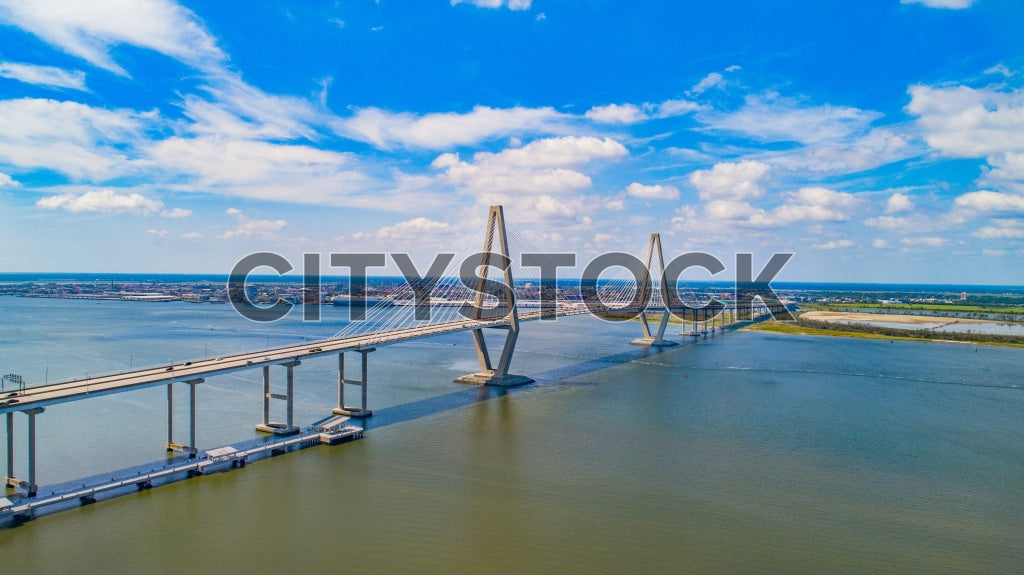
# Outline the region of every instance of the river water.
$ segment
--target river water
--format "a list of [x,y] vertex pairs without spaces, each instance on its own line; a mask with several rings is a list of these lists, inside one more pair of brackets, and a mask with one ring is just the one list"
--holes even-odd
[[[735,332],[656,351],[628,345],[640,326],[580,317],[524,324],[512,370],[535,377],[538,383],[506,391],[457,385],[451,379],[477,369],[469,334],[454,334],[387,347],[370,354],[370,418],[365,439],[338,447],[318,447],[255,463],[241,471],[214,474],[44,517],[0,533],[0,564],[4,573],[306,573],[331,572],[612,573],[1001,573],[1024,572],[1024,354],[1016,348]],[[0,297],[0,369],[35,383],[329,337],[344,325],[346,309],[324,308],[324,322],[309,324],[290,317],[275,324],[254,324],[236,316],[228,305],[44,300]],[[160,459],[166,434],[166,391],[155,388],[54,406],[38,417],[40,491],[50,484]],[[198,387],[198,444],[205,449],[253,437],[261,412],[259,369],[209,379]],[[296,369],[296,422],[305,425],[328,414],[335,401],[336,359],[309,359]],[[180,386],[177,422],[185,430],[185,387]],[[18,415],[16,447],[24,443],[24,416]],[[275,391],[283,391],[284,369],[273,370]]]

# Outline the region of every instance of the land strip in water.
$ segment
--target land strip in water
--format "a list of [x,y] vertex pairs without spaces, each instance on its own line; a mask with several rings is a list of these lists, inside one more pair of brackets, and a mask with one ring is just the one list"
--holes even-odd
[[[795,322],[782,322],[771,320],[746,326],[744,330],[805,335],[814,335],[928,341],[962,342],[989,345],[1024,347],[1024,336],[976,332],[938,331],[925,326],[935,323],[935,316],[818,311],[800,313]],[[945,325],[953,323],[968,324],[981,324],[988,323],[981,320],[966,318],[957,318]],[[908,327],[895,327],[885,324],[900,324]]]

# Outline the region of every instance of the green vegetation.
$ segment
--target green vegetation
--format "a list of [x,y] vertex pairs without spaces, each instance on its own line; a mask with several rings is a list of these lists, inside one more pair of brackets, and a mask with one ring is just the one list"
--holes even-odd
[[988,345],[996,345],[1024,347],[1024,336],[977,333],[951,332],[938,332],[927,329],[905,329],[859,323],[851,324],[836,324],[820,321],[798,318],[797,322],[780,322],[771,320],[746,326],[743,330],[793,334],[856,337],[878,339],[932,341],[950,341],[967,342]]

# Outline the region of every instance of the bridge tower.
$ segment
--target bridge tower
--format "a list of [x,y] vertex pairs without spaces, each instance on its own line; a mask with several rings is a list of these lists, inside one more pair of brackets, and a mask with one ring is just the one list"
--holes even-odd
[[[671,314],[669,303],[670,298],[666,294],[666,290],[675,288],[675,286],[668,286],[666,281],[664,257],[659,233],[652,233],[645,262],[645,272],[641,282],[637,287],[637,300],[644,306],[639,315],[643,337],[631,341],[630,344],[661,347],[677,345],[675,341],[665,340],[664,336]],[[652,290],[651,279],[651,268],[655,254],[657,254],[658,262],[658,275],[662,302],[664,306],[664,313],[658,324],[656,332],[652,332],[647,315],[646,306]]]
[[[506,335],[501,354],[496,364],[492,362],[482,328],[472,329],[472,334],[481,372],[460,377],[454,381],[461,383],[507,387],[521,385],[532,382],[531,378],[525,376],[509,374],[508,370],[514,351],[520,328],[518,313],[514,291],[508,242],[502,205],[490,207],[479,267],[497,266],[503,269],[504,284],[501,290],[501,295],[494,293],[501,300],[495,310],[507,309],[508,323],[491,327],[506,330]],[[487,317],[485,312],[496,313],[483,307],[485,294],[489,283],[486,272],[482,273],[477,272],[476,295],[471,319],[481,321],[497,318],[492,315]],[[493,253],[495,236],[497,238],[499,252]]]

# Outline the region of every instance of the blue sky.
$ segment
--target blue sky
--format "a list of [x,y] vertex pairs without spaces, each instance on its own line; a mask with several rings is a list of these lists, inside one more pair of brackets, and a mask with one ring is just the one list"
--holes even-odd
[[423,268],[436,250],[459,250],[480,238],[488,204],[503,203],[510,224],[544,250],[577,252],[583,264],[601,251],[641,252],[651,232],[660,232],[668,255],[704,250],[726,262],[730,278],[734,252],[754,252],[756,267],[778,250],[796,253],[777,280],[1024,284],[1024,34],[1024,6],[1008,0],[874,0],[862,2],[621,2],[610,0],[361,0],[322,2],[0,1],[0,271],[227,273],[236,261],[254,251],[277,251],[299,267],[303,252],[408,251]]

